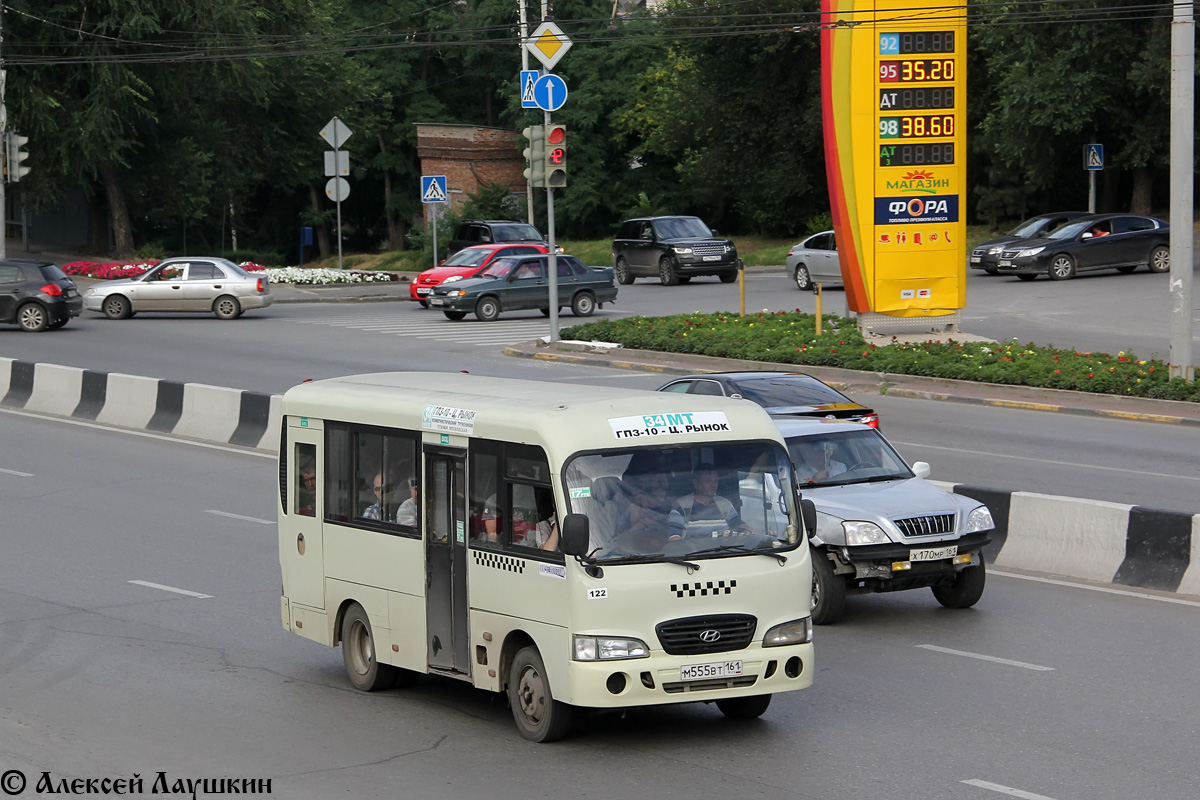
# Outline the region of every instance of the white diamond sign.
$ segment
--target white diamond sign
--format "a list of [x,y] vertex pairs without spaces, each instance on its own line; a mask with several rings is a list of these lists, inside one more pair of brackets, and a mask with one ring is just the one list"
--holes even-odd
[[567,36],[554,22],[545,21],[535,29],[525,43],[526,49],[540,61],[547,70],[551,70],[571,47],[573,43]]

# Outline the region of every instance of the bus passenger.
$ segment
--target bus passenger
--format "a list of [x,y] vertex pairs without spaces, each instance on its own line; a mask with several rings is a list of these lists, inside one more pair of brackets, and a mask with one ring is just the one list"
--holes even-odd
[[693,492],[679,498],[671,510],[669,520],[669,540],[677,540],[689,536],[712,536],[724,530],[749,534],[750,530],[741,518],[739,512],[728,499],[716,494],[718,483],[718,472],[712,463],[700,462],[692,471]]
[[383,472],[376,474],[372,481],[372,488],[376,498],[376,502],[366,508],[361,515],[364,519],[377,520],[383,520],[385,516],[383,509],[387,494],[391,492],[392,488],[390,480]]
[[400,524],[410,526],[415,528],[417,525],[417,520],[419,492],[419,487],[416,477],[408,479],[407,483],[411,496],[402,502],[396,514],[396,522]]

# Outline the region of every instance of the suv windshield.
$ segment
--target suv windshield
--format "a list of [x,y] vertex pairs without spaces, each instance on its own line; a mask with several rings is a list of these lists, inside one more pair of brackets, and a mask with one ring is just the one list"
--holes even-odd
[[745,551],[771,552],[796,545],[799,541],[794,485],[788,455],[776,444],[768,442],[743,443],[655,449],[615,450],[575,457],[565,467],[565,479],[571,512],[589,516],[592,556],[601,561],[638,558],[701,558]]
[[862,430],[810,434],[787,437],[787,443],[801,488],[816,485],[827,486],[913,478],[913,474],[905,462],[875,429],[864,426]]
[[478,266],[493,252],[491,249],[477,250],[468,248],[460,251],[446,260],[442,266],[452,267],[456,266],[461,267],[473,267]]
[[492,225],[493,242],[542,241],[542,235],[533,225],[515,223],[514,224]]
[[708,227],[698,218],[692,217],[681,217],[656,220],[654,226],[659,239],[704,238],[712,238],[712,234]]

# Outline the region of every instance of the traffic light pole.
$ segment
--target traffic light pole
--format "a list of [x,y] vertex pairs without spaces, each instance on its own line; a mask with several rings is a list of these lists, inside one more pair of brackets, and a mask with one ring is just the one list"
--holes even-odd
[[[6,194],[7,172],[0,181],[0,260],[7,258],[7,199]],[[4,158],[7,159],[7,133],[6,108],[4,102],[4,98],[6,87],[6,74],[2,55],[0,55],[0,145],[4,150]],[[3,23],[4,13],[3,6],[0,4],[0,47],[2,47],[3,39]]]
[[[549,315],[550,329],[549,340],[553,342],[559,340],[558,271],[557,267],[554,207],[554,189],[547,183],[546,191],[547,203],[547,242],[549,251],[548,260]],[[544,123],[548,131],[551,123],[551,115],[549,111],[544,111]]]

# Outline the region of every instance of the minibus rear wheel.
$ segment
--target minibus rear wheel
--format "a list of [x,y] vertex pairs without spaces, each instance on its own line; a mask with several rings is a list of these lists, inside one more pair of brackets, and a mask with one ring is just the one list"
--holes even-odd
[[573,708],[553,698],[542,658],[536,647],[528,646],[518,651],[513,660],[509,671],[508,688],[508,698],[518,730],[523,737],[534,742],[548,742],[560,739],[569,732]]
[[379,663],[370,622],[364,609],[359,604],[355,603],[347,608],[341,627],[341,644],[346,672],[352,684],[361,691],[370,692],[388,689],[396,684],[399,671],[393,666]]

